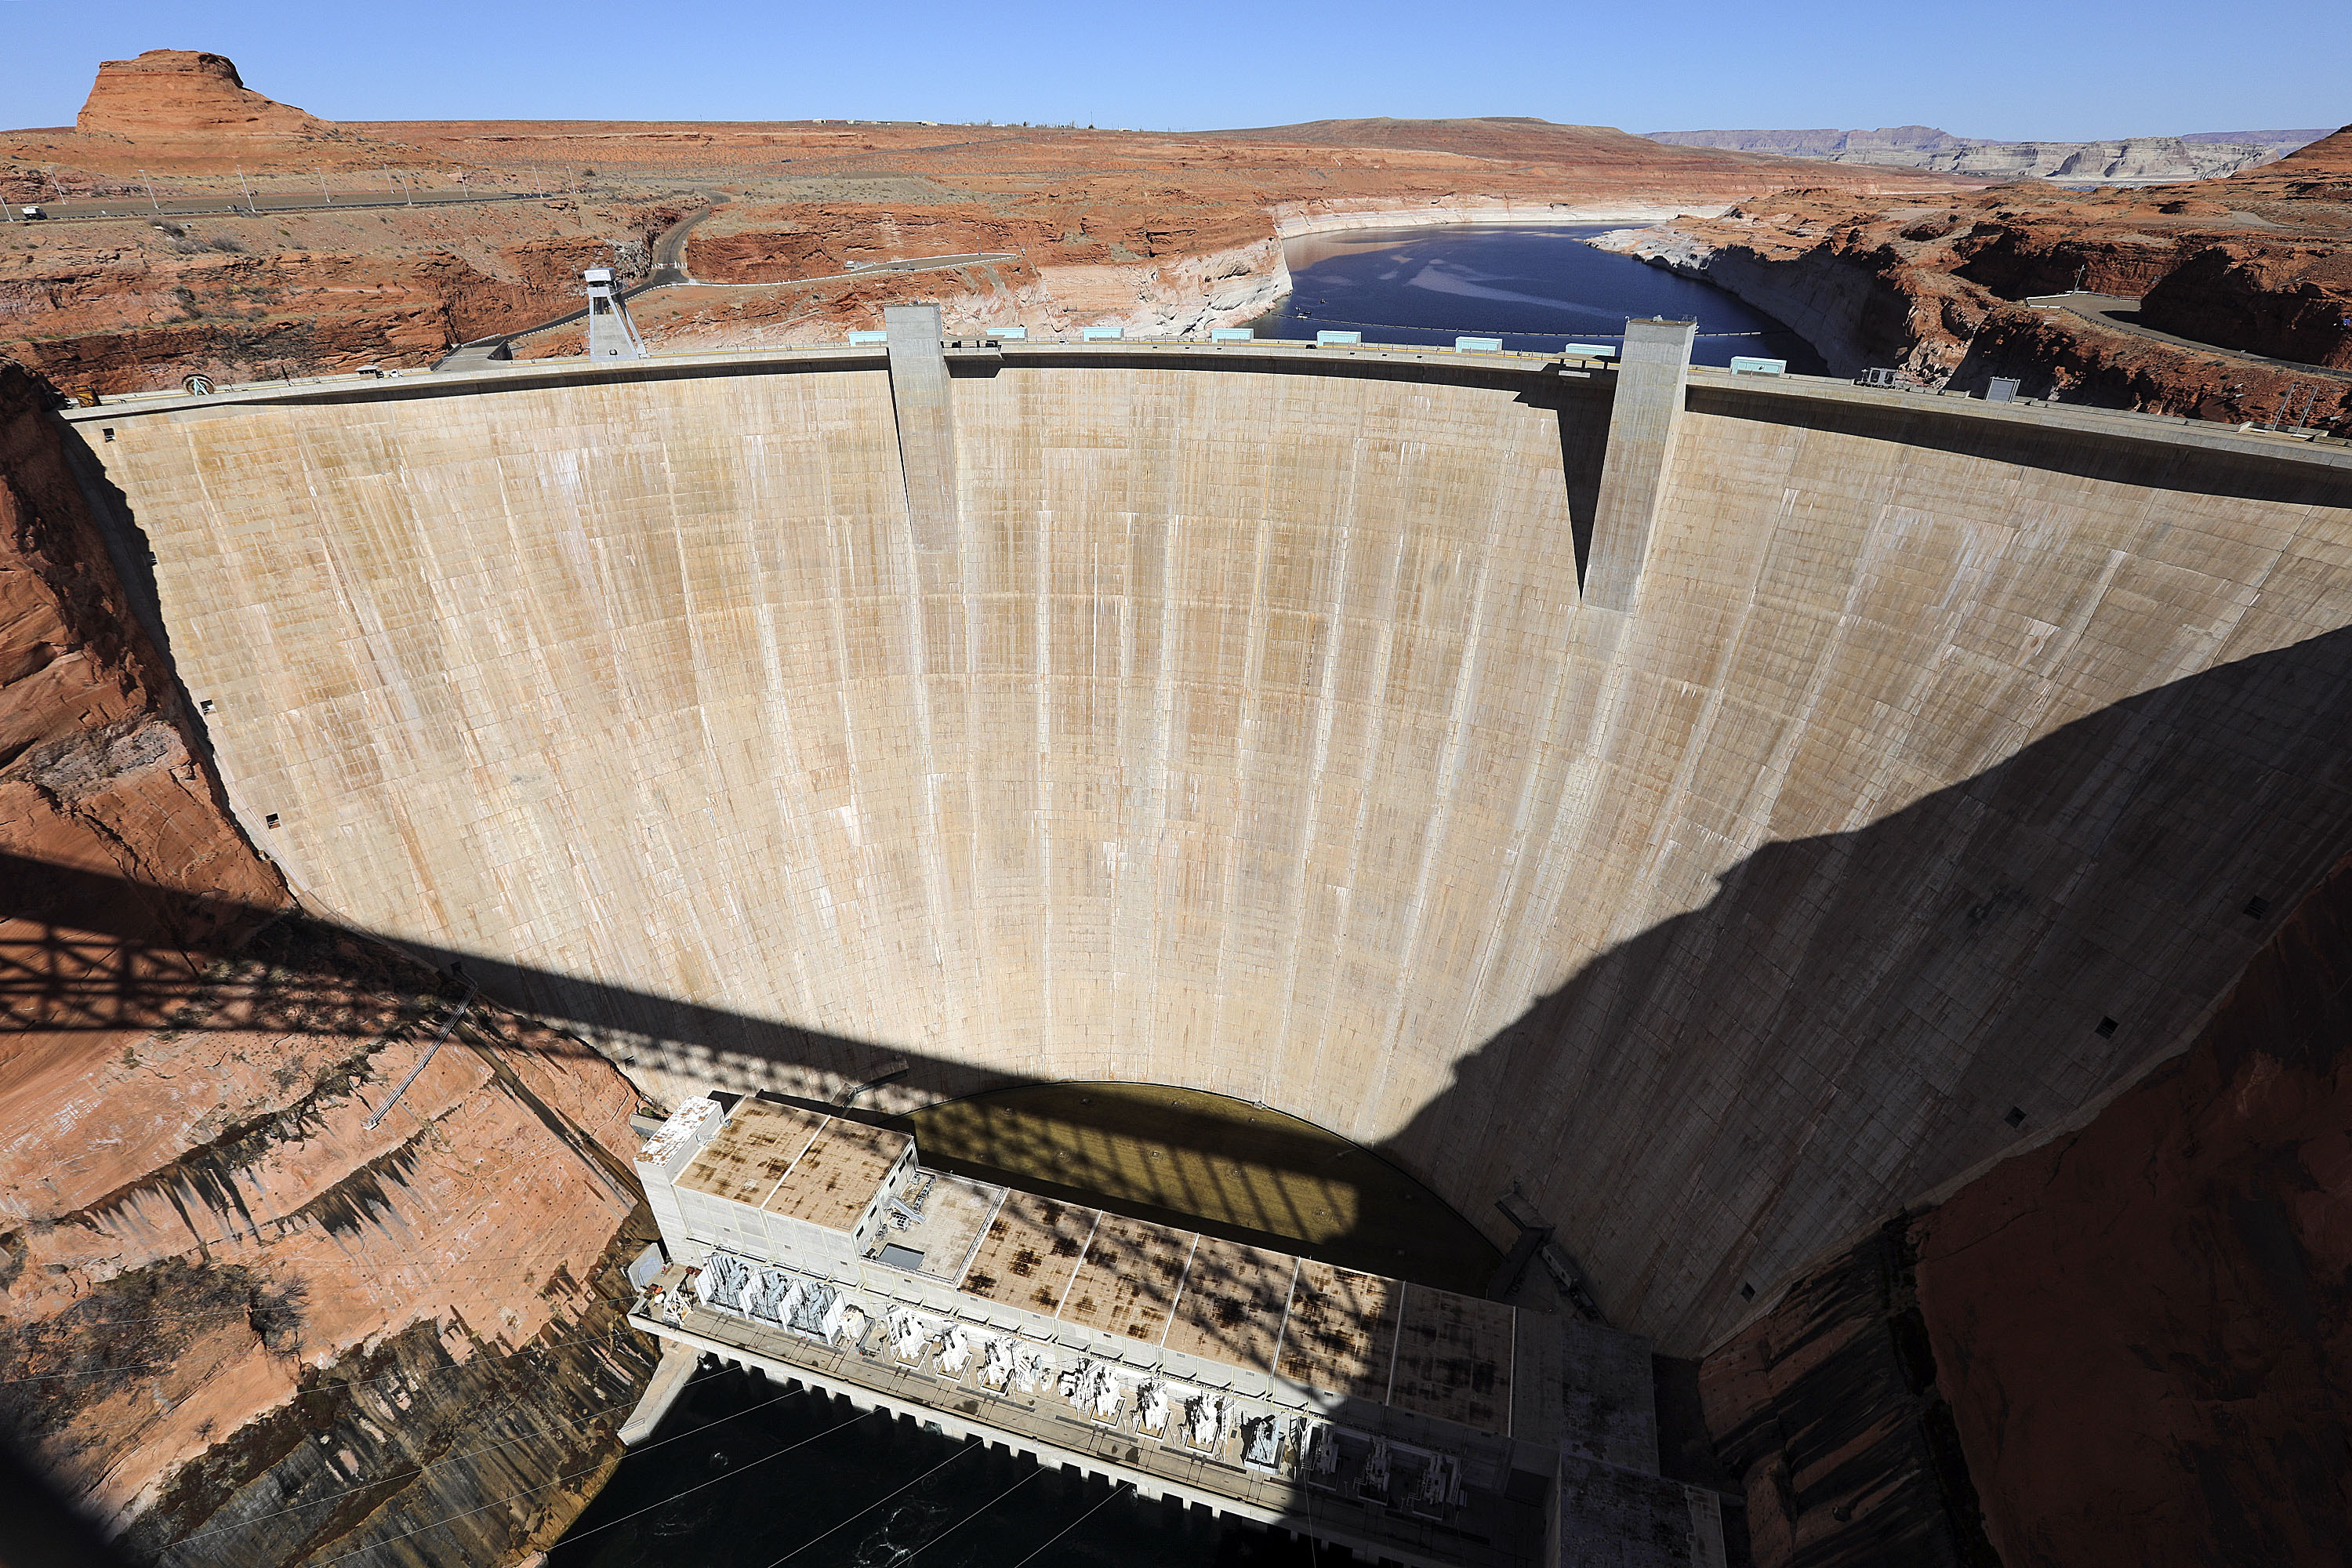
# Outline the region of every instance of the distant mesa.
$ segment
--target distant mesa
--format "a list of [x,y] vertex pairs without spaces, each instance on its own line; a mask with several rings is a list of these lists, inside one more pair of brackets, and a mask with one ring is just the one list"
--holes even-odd
[[2042,178],[2063,181],[2134,184],[2226,176],[2263,165],[2327,133],[2323,130],[2197,133],[2185,136],[2123,138],[2094,142],[2008,142],[1958,137],[1935,127],[1906,125],[1874,130],[1717,130],[1645,133],[1652,142],[1845,163],[1865,163],[1996,179]]
[[2305,144],[2281,160],[2281,174],[2332,173],[2352,171],[2352,125],[2347,125]]
[[253,140],[335,134],[335,125],[246,89],[234,63],[224,56],[198,51],[159,49],[143,52],[133,59],[101,62],[91,91],[77,120],[78,131],[141,139],[204,137]]

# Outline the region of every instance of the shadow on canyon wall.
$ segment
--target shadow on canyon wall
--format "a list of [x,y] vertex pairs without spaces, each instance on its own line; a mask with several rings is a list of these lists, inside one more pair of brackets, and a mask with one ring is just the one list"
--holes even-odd
[[[1454,1066],[1453,1078],[1380,1152],[1417,1176],[1449,1170],[1474,1208],[1517,1179],[1586,1266],[1603,1309],[1687,1300],[1686,1324],[1724,1326],[1808,1259],[1930,1186],[2063,1121],[2156,1050],[2180,1046],[2293,900],[2352,844],[2352,631],[2330,633],[2177,681],[2068,723],[1996,766],[1851,832],[1766,845],[1724,874],[1713,899],[1604,952]],[[70,868],[0,858],[11,931],[0,953],[0,1030],[59,1037],[148,1027],[340,1029],[351,982],[326,968],[226,975],[218,962],[249,951],[280,911],[229,906]],[[723,1076],[730,1058],[850,1073],[903,1058],[914,1088],[967,1081],[969,1071],[894,1048],[467,953],[425,950],[435,964],[459,963],[492,998],[598,1039],[634,1035],[672,1041]],[[1879,1454],[1890,1489],[1917,1481],[1916,1445]],[[1897,1405],[1921,1397],[1916,1377],[1839,1394]],[[1804,1124],[1787,1116],[1790,1077],[1806,1083]],[[1849,1455],[1840,1484],[1875,1460]]]

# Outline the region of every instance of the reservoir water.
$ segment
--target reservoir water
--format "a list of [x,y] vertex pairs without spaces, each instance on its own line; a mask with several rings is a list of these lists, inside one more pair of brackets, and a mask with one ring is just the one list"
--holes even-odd
[[1452,225],[1303,236],[1286,246],[1295,290],[1281,307],[1253,323],[1260,338],[1312,339],[1319,330],[1360,331],[1365,342],[1451,346],[1457,335],[1500,337],[1507,350],[1554,353],[1566,342],[1619,344],[1628,316],[1696,317],[1699,327],[1693,363],[1721,366],[1736,355],[1786,359],[1795,374],[1826,374],[1826,364],[1814,348],[1782,323],[1712,285],[1579,242],[1617,226],[1543,226]]

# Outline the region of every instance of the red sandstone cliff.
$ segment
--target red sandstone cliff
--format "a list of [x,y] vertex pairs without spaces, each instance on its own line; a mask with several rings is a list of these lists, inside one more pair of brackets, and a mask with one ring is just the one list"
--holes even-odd
[[77,118],[78,131],[137,138],[196,138],[238,140],[264,137],[323,136],[335,130],[331,124],[247,89],[233,63],[223,56],[195,51],[158,49],[146,51],[132,59],[101,62],[89,96]]
[[2269,356],[2352,371],[2352,250],[2334,247],[2217,242],[2193,250],[2151,286],[2141,303],[2141,319],[2149,326]]
[[[448,211],[385,214],[322,215],[299,220],[319,243],[281,248],[294,236],[268,218],[211,218],[139,226],[112,238],[78,227],[47,236],[36,263],[13,265],[0,254],[0,324],[14,322],[26,334],[0,350],[78,395],[171,385],[198,371],[224,383],[348,371],[369,362],[390,367],[430,364],[457,342],[530,324],[577,307],[579,271],[626,251],[641,268],[653,239],[677,215],[674,205],[627,205],[583,214],[566,203],[503,210],[512,237],[499,244]],[[376,250],[336,244],[342,236],[370,227],[392,231]]]
[[1926,1214],[1898,1217],[1864,1246],[1822,1262],[1703,1365],[1706,1414],[1721,1458],[1744,1477],[1758,1563],[2002,1563],[2012,1568],[2207,1563],[2332,1566],[2352,1559],[2352,861],[2344,863],[2281,924],[2190,1049],[2118,1098],[2087,1125],[2000,1163]]
[[626,1164],[633,1093],[616,1071],[568,1038],[477,1001],[379,1128],[365,1126],[451,1016],[459,988],[413,958],[291,910],[278,874],[230,822],[163,660],[137,628],[136,602],[89,510],[67,436],[32,377],[0,365],[0,1434],[140,1558],[182,1540],[177,1564],[311,1562],[421,1530],[411,1560],[496,1563],[552,1538],[601,1480],[651,1358],[614,1308],[638,1198]]
[[[2276,163],[2226,178],[2150,189],[2069,193],[2031,182],[1926,204],[1913,197],[1858,198],[1841,189],[1799,189],[1742,203],[1720,219],[1687,219],[1610,237],[1611,247],[1707,279],[1777,316],[1821,348],[1837,374],[1875,365],[1898,367],[1926,384],[1977,392],[1995,374],[2021,378],[2025,395],[2227,421],[2292,419],[2328,428],[2352,422],[2352,381],[2300,368],[2352,369],[2352,139],[2342,132]],[[2140,301],[2119,316],[2032,306],[2029,300],[2079,289]]]

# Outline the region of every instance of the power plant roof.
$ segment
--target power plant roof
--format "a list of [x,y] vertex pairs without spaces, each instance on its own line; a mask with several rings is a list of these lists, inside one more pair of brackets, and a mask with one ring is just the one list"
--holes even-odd
[[813,1142],[826,1119],[798,1109],[755,1100],[740,1105],[677,1180],[677,1186],[740,1204],[761,1207]]
[[[869,1259],[952,1284],[958,1292],[1077,1329],[1284,1379],[1327,1393],[1370,1400],[1502,1436],[1509,1432],[1516,1309],[1015,1190],[909,1165],[895,1183],[890,1176],[913,1140],[875,1126],[756,1100],[740,1104],[677,1184],[839,1231],[848,1231],[881,1194],[899,1215],[865,1250]],[[821,1266],[778,1250],[773,1244],[769,1261]],[[739,1233],[706,1237],[724,1247],[746,1245]]]
[[828,1121],[762,1206],[767,1212],[784,1215],[836,1230],[849,1230],[869,1205],[893,1164],[912,1142],[907,1136],[838,1118]]

